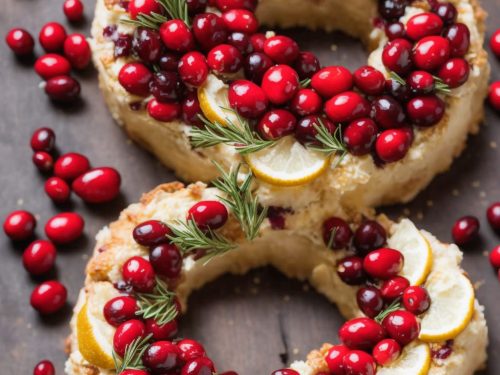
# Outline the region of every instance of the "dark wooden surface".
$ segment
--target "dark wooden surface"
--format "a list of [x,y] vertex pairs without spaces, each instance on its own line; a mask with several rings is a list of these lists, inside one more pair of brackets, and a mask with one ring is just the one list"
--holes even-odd
[[[54,107],[38,87],[39,80],[29,64],[18,63],[2,41],[0,45],[0,220],[13,209],[24,208],[36,213],[39,220],[37,234],[43,237],[43,225],[50,216],[62,210],[75,210],[83,214],[86,220],[85,237],[76,244],[60,249],[56,272],[49,277],[56,277],[68,285],[69,303],[64,312],[49,318],[41,318],[29,307],[29,294],[39,280],[29,277],[22,267],[20,257],[23,246],[13,246],[4,236],[0,236],[0,374],[31,374],[34,364],[42,358],[49,358],[56,363],[58,374],[62,374],[65,357],[62,345],[67,334],[71,308],[84,277],[83,270],[93,246],[93,238],[100,227],[117,217],[120,210],[159,183],[173,180],[174,176],[147,153],[129,142],[122,132],[113,122],[98,91],[95,72],[92,68],[78,76],[83,86],[83,102],[71,108]],[[221,370],[234,369],[243,375],[266,374],[292,360],[303,358],[309,350],[326,341],[336,341],[336,331],[343,320],[335,307],[300,282],[287,279],[271,269],[262,269],[243,277],[226,276],[194,294],[190,301],[190,311],[182,321],[182,334],[202,341]],[[485,221],[485,209],[490,201],[500,200],[500,116],[487,108],[485,125],[478,135],[470,138],[467,150],[456,162],[450,171],[439,177],[412,203],[404,207],[392,207],[384,210],[396,218],[405,211],[421,227],[431,231],[443,240],[450,240],[450,228],[454,219],[463,214],[473,214],[479,217],[482,225],[481,240],[465,251],[464,267],[479,284],[478,297],[485,306],[490,332],[490,360],[485,374],[500,374],[500,285],[485,256],[485,252],[500,242],[500,237],[492,232]],[[31,164],[31,152],[28,143],[31,132],[39,126],[51,126],[56,130],[60,152],[78,151],[88,155],[95,166],[113,165],[121,171],[123,178],[123,195],[113,204],[97,207],[86,206],[76,199],[66,207],[55,207],[43,193],[43,179]],[[61,9],[62,0],[3,0],[0,15],[0,34],[2,38],[10,27],[23,26],[35,34],[46,21],[57,20],[66,24]],[[301,46],[316,51],[324,63],[345,64],[353,69],[363,63],[366,55],[360,44],[339,34],[326,35],[298,30],[290,32],[301,41]],[[488,20],[489,36],[500,18],[500,0],[484,0],[483,5],[491,15]],[[88,33],[94,0],[85,0],[87,22],[68,30]],[[493,79],[500,79],[500,63],[492,58]]]

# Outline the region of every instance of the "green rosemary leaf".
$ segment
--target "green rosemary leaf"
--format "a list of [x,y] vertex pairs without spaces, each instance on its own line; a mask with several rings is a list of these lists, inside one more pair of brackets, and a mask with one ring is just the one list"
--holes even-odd
[[313,150],[329,154],[333,154],[340,153],[340,159],[342,159],[348,151],[342,141],[342,135],[340,125],[333,134],[330,132],[321,119],[318,119],[319,124],[313,124],[317,132],[316,138],[319,142],[321,146],[313,145],[308,145],[309,148]]
[[147,14],[142,13],[137,16],[135,20],[129,19],[122,19],[121,22],[126,24],[154,29],[159,29],[162,24],[170,20],[176,19],[180,19],[190,28],[190,21],[188,12],[188,8],[186,0],[157,0],[159,4],[164,10],[167,16],[154,12]]
[[402,85],[406,85],[406,81],[400,76],[395,72],[393,71],[392,70],[389,74],[391,79],[395,80],[396,81]]
[[167,284],[157,277],[155,289],[152,293],[138,293],[137,297],[139,309],[135,314],[143,317],[143,319],[153,318],[160,326],[168,323],[176,318],[178,313],[175,303],[175,293],[168,290]]
[[126,346],[124,357],[122,358],[113,350],[112,355],[117,375],[127,369],[145,369],[142,363],[142,358],[144,354],[148,347],[148,343],[152,336],[151,334],[145,337],[140,337],[135,340],[130,344]]
[[309,78],[307,78],[301,81],[300,82],[300,86],[301,88],[305,88],[309,87],[311,83],[311,79]]
[[379,314],[373,319],[379,323],[383,323],[381,322],[391,313],[400,309],[401,308],[401,304],[399,298],[395,300],[394,300],[387,308],[379,313]]
[[435,81],[435,87],[436,91],[445,95],[447,95],[451,93],[451,89],[441,78],[437,76],[433,76]]

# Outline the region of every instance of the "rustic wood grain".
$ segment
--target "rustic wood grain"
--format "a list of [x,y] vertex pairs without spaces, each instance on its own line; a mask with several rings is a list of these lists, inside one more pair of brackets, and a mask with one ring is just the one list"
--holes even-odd
[[[71,308],[84,277],[83,270],[93,245],[93,238],[99,228],[116,217],[121,209],[157,184],[175,179],[173,175],[148,154],[129,142],[108,114],[97,87],[95,71],[91,69],[79,75],[83,90],[83,102],[71,108],[54,107],[37,86],[39,81],[29,63],[16,61],[2,41],[0,48],[0,196],[2,221],[9,211],[22,207],[35,213],[40,218],[37,233],[42,237],[44,223],[51,215],[62,210],[76,210],[86,217],[85,238],[72,246],[60,249],[57,270],[50,278],[60,278],[69,288],[69,305],[62,313],[50,318],[40,318],[29,306],[29,295],[38,280],[30,278],[22,268],[20,257],[23,246],[15,246],[0,235],[2,255],[0,263],[0,374],[31,374],[34,364],[42,358],[49,358],[56,363],[58,374],[62,374],[65,357],[63,343],[67,333]],[[194,294],[190,301],[190,311],[182,322],[182,335],[202,340],[221,370],[234,369],[243,375],[268,374],[286,362],[300,358],[323,342],[336,340],[336,332],[342,320],[336,308],[300,282],[286,279],[271,269],[262,269],[243,277],[226,276]],[[481,284],[477,295],[485,306],[490,330],[490,362],[484,374],[500,374],[500,285],[483,252],[500,242],[487,225],[484,215],[488,203],[500,199],[499,165],[500,139],[500,117],[488,108],[485,125],[477,136],[471,137],[466,151],[448,172],[437,178],[419,198],[405,207],[392,207],[385,210],[396,218],[408,209],[411,217],[421,227],[430,230],[443,240],[450,240],[450,228],[454,219],[463,214],[475,214],[482,220],[482,240],[465,250],[464,266],[474,280]],[[124,183],[122,197],[112,204],[98,207],[86,206],[76,199],[67,207],[55,207],[43,194],[43,178],[33,169],[28,141],[32,131],[43,124],[56,130],[60,152],[78,151],[88,155],[95,166],[114,165],[121,171]],[[66,24],[61,9],[63,0],[3,0],[0,15],[0,35],[4,36],[9,28],[21,25],[36,34],[45,21],[57,20]],[[339,34],[327,35],[296,30],[291,33],[301,41],[301,46],[317,52],[324,63],[338,63],[353,67],[361,65],[366,56],[360,44]],[[483,0],[483,4],[489,13],[489,36],[500,18],[500,0]],[[68,29],[88,34],[94,0],[85,0],[87,22]],[[500,79],[500,63],[491,58],[494,79]]]

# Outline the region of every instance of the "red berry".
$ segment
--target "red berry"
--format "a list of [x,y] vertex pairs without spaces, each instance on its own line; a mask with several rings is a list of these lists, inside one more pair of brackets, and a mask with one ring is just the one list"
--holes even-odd
[[273,375],[300,375],[298,372],[292,369],[280,369],[275,371],[274,371],[270,374]]
[[457,23],[452,25],[446,29],[443,35],[450,43],[450,57],[463,57],[467,52],[469,48],[470,44],[470,33],[469,29],[466,25],[461,23]]
[[158,220],[150,220],[141,223],[134,228],[133,233],[133,238],[139,245],[151,247],[164,243],[168,242],[167,235],[171,235],[171,230],[167,225],[162,222]]
[[323,222],[323,237],[324,243],[332,249],[342,249],[347,247],[351,240],[352,236],[352,231],[346,221],[340,218],[336,217],[330,217]]
[[297,43],[292,39],[288,37],[284,36],[272,36],[274,37],[267,38],[264,44],[264,53],[269,56],[272,60],[278,64],[291,64],[298,58],[299,54],[299,47]]
[[310,115],[305,117],[304,117],[298,121],[295,132],[295,136],[299,142],[306,145],[309,144],[313,144],[317,145],[320,144],[316,137],[318,133],[317,128],[322,124],[332,135],[336,130],[335,124],[325,117],[321,117],[317,115]]
[[500,229],[500,202],[495,202],[488,207],[487,212],[487,219],[490,225],[495,231],[499,231]]
[[364,351],[356,350],[352,350],[345,355],[343,362],[345,371],[345,375],[375,375],[376,371],[376,364],[372,356]]
[[116,169],[109,167],[101,167],[89,170],[74,180],[72,184],[72,188],[79,197],[86,202],[91,203],[103,203],[113,200],[119,194],[121,182],[121,177],[119,173]]
[[178,331],[178,325],[176,319],[162,325],[159,325],[154,319],[150,318],[145,321],[146,329],[146,334],[151,334],[154,340],[166,340],[170,339],[176,335]]
[[387,68],[388,69],[400,75],[406,75],[412,68],[412,50],[413,46],[408,40],[400,38],[391,41],[387,43],[383,50],[382,57],[382,61]]
[[156,273],[162,276],[169,278],[177,278],[180,274],[182,267],[182,256],[179,250],[175,245],[167,243],[163,243],[165,244],[160,244],[150,249],[150,255],[149,259]]
[[141,14],[147,15],[151,15],[151,13],[161,13],[161,8],[159,4],[156,0],[131,0],[128,5],[128,11],[130,15],[130,18],[134,20],[138,18],[136,17]]
[[52,269],[56,260],[57,252],[55,246],[50,241],[44,240],[37,240],[33,242],[24,250],[22,258],[24,268],[32,275],[40,275],[45,273]]
[[33,375],[55,375],[55,369],[53,363],[48,360],[43,360],[38,363],[35,367],[33,371]]
[[52,100],[56,102],[65,103],[70,103],[75,101],[79,98],[81,89],[79,82],[75,79],[69,76],[63,75],[48,79],[45,86],[45,92],[48,97]]
[[126,369],[119,374],[122,375],[150,375],[150,373],[149,372],[145,370],[131,369]]
[[382,72],[370,66],[364,66],[354,71],[353,78],[354,84],[357,88],[363,92],[368,95],[379,95],[383,93],[385,88],[385,78]]
[[192,15],[205,11],[209,1],[207,0],[186,0],[187,5],[188,9],[189,15]]
[[252,82],[245,80],[236,80],[230,84],[229,89],[228,97],[230,105],[233,108],[243,117],[254,119],[259,118],[266,112],[268,105],[268,99],[263,89]]
[[406,35],[411,39],[415,41],[422,39],[424,37],[434,35],[440,35],[443,28],[443,22],[441,18],[437,15],[433,13],[428,12],[424,12],[419,14],[412,16],[408,21],[406,25]]
[[6,218],[3,224],[3,228],[5,233],[11,240],[16,241],[23,241],[28,239],[33,236],[37,221],[36,220],[32,213],[24,210],[17,210],[10,213]]
[[315,90],[322,96],[328,99],[338,94],[342,93],[351,89],[353,84],[353,78],[351,72],[343,66],[330,66],[320,70],[312,76],[311,83],[311,87]]
[[447,25],[451,24],[455,22],[458,14],[457,10],[455,6],[449,2],[442,2],[444,3],[439,3],[435,6],[433,6],[433,10],[444,22]]
[[393,40],[405,37],[406,33],[405,27],[403,23],[399,22],[395,22],[388,24],[385,28],[385,33],[389,40]]
[[411,96],[411,91],[408,85],[403,82],[402,83],[395,79],[387,79],[386,82],[386,91],[400,102],[403,103],[407,102]]
[[32,159],[33,164],[42,172],[47,172],[51,171],[54,165],[53,157],[48,153],[43,151],[38,151],[33,154]]
[[70,34],[66,39],[64,43],[64,53],[65,55],[71,63],[72,67],[76,69],[82,69],[86,68],[89,64],[91,59],[91,50],[89,45],[84,35],[76,33],[74,34]]
[[52,151],[55,145],[56,137],[54,131],[49,128],[45,127],[41,128],[35,130],[32,135],[30,143],[31,147],[34,151],[43,151],[48,152]]
[[67,212],[65,213],[59,213],[48,220],[45,226],[45,233],[50,240],[58,244],[67,244],[72,242],[79,238],[82,235],[84,227],[84,221],[79,214],[72,212]]
[[129,63],[123,65],[119,73],[118,79],[123,88],[131,94],[141,96],[145,96],[149,95],[149,89],[150,83],[153,77],[152,73],[146,66],[142,64],[137,62]]
[[137,319],[133,319],[125,322],[118,326],[114,334],[113,341],[113,349],[119,356],[123,358],[126,351],[126,347],[136,340],[136,339],[144,337],[145,333],[145,326],[143,322]]
[[[163,48],[163,46],[160,35],[157,31],[148,28],[142,27],[138,27],[135,31],[133,35],[132,43],[132,47],[134,51],[143,62],[148,63],[155,63],[160,59]],[[177,70],[177,63],[173,69],[166,69],[169,70]]]
[[296,114],[300,116],[306,116],[311,115],[317,113],[321,110],[322,104],[322,100],[320,96],[313,90],[309,89],[300,89],[297,93],[292,100],[290,104],[290,109]]
[[375,344],[384,338],[384,332],[382,326],[372,319],[364,317],[352,319],[343,324],[339,330],[339,337],[342,343],[351,349],[367,350],[371,350]]
[[226,26],[228,30],[232,31],[241,32],[249,34],[252,34],[256,32],[259,26],[259,24],[255,16],[251,11],[243,9],[232,9],[221,14]]
[[207,229],[215,230],[222,227],[227,221],[228,217],[228,213],[227,209],[225,205],[218,201],[212,200],[205,200],[197,203],[190,208],[188,212],[187,219],[189,220],[193,220],[198,227],[202,230],[209,230]]
[[66,31],[64,27],[60,24],[56,22],[49,22],[43,26],[39,34],[39,41],[42,46],[46,52],[57,52],[63,49],[64,42],[66,38]]
[[466,245],[478,237],[480,226],[480,224],[477,218],[473,216],[465,216],[458,219],[454,224],[452,230],[452,236],[455,243],[460,246]]
[[451,88],[455,88],[460,86],[466,82],[469,76],[470,67],[468,63],[465,59],[461,58],[452,58],[445,63],[439,70],[437,75],[441,80]]
[[143,356],[143,361],[145,366],[150,369],[157,373],[172,370],[180,364],[180,351],[175,344],[169,341],[157,341],[150,345],[146,351]]
[[174,120],[180,117],[181,113],[181,107],[179,103],[173,102],[160,102],[156,99],[151,99],[148,103],[147,107],[148,113],[151,117],[158,121],[165,122],[169,122]]
[[349,256],[340,260],[337,265],[337,273],[340,279],[345,283],[349,285],[358,285],[362,284],[365,280],[365,274],[363,268],[363,259],[359,257],[355,256]]
[[37,74],[42,78],[46,80],[57,76],[64,75],[68,75],[71,69],[71,65],[67,59],[60,55],[51,53],[42,56],[37,59],[35,63],[34,68]]
[[404,346],[408,344],[417,338],[420,330],[420,326],[414,314],[410,312],[402,310],[398,310],[391,313],[383,320],[382,324],[386,331],[389,336],[395,340],[401,345]]
[[445,102],[441,98],[436,95],[431,95],[427,96],[419,96],[412,99],[408,102],[406,108],[408,116],[411,122],[417,126],[426,127],[432,126],[438,123],[443,118],[445,111]]
[[364,155],[369,153],[376,139],[378,129],[375,123],[370,118],[363,118],[361,119],[355,120],[348,125],[344,130],[343,135],[343,139],[346,146],[350,153],[354,155]]
[[389,248],[379,248],[381,249],[374,250],[367,254],[363,261],[363,269],[371,276],[378,279],[386,280],[395,276],[402,270],[404,262],[404,257],[400,251]]
[[378,288],[371,286],[362,287],[358,290],[357,295],[357,302],[359,307],[364,314],[371,318],[376,317],[382,310],[384,306],[384,302],[382,298],[382,294]]
[[492,35],[490,39],[490,47],[492,51],[496,56],[500,58],[500,29],[497,29]]
[[277,65],[270,68],[264,75],[261,86],[271,103],[278,105],[284,104],[292,99],[299,89],[299,78],[296,72],[290,67],[286,65]]
[[176,343],[181,352],[180,356],[183,362],[187,362],[194,359],[205,356],[206,355],[204,347],[198,342],[194,340],[190,339],[183,339]]
[[250,43],[253,51],[263,53],[264,51],[264,45],[267,38],[266,38],[265,34],[261,33],[256,33],[250,36]]
[[329,370],[331,375],[343,375],[345,374],[344,370],[343,361],[344,356],[350,351],[346,346],[342,345],[333,345],[327,352],[324,358]]
[[448,59],[450,55],[450,44],[448,40],[440,36],[427,36],[418,41],[413,50],[413,62],[417,68],[430,71],[437,69],[443,65]]
[[359,226],[356,230],[354,234],[354,240],[353,242],[356,249],[360,254],[365,255],[370,251],[382,247],[386,242],[387,235],[383,226],[376,221],[372,220],[364,220]]
[[205,375],[214,374],[215,370],[213,362],[207,357],[202,357],[191,360],[183,366],[181,371],[181,375]]
[[250,11],[254,11],[257,5],[257,1],[255,0],[215,0],[215,4],[219,10],[223,11],[223,12],[228,10],[235,9],[245,9]]
[[383,282],[380,289],[383,299],[388,302],[391,302],[398,298],[402,296],[403,292],[408,288],[410,284],[408,280],[404,277],[400,276],[395,276]]
[[494,247],[492,251],[490,252],[489,257],[490,262],[493,267],[498,269],[499,267],[500,269],[500,245],[499,245],[495,247]]
[[181,78],[184,83],[192,86],[197,87],[201,86],[205,81],[208,75],[209,70],[206,59],[201,53],[197,52],[189,52],[180,59],[178,71]]
[[248,55],[246,58],[244,63],[245,77],[255,83],[260,84],[265,73],[273,64],[272,60],[268,56],[263,53],[256,52]]
[[408,4],[408,0],[382,0],[378,2],[378,11],[381,17],[387,20],[394,20],[398,19],[404,15],[406,7]]
[[401,352],[401,347],[398,342],[392,339],[384,339],[375,345],[372,354],[378,365],[382,366],[387,365],[395,361],[399,356]]
[[325,112],[330,119],[334,122],[350,122],[356,119],[369,116],[370,110],[370,106],[367,100],[357,93],[353,91],[347,91],[337,95],[326,102],[325,107]]
[[406,121],[406,116],[404,111],[400,103],[395,99],[389,95],[385,95],[377,98],[372,101],[371,106],[371,116],[375,121],[377,125],[384,129],[400,128],[405,125]]
[[435,87],[435,80],[432,74],[425,71],[421,71],[417,70],[410,73],[406,81],[408,85],[411,89],[414,94],[420,95],[424,94],[428,94],[434,91]]
[[407,153],[412,141],[411,137],[406,129],[388,129],[379,134],[375,144],[376,155],[384,162],[388,163],[397,161],[402,159]]
[[312,78],[313,75],[320,70],[321,66],[318,58],[313,53],[305,51],[307,52],[300,52],[297,59],[294,64],[295,69],[299,75],[300,79]]
[[49,198],[56,203],[64,203],[68,201],[70,197],[71,191],[68,183],[64,180],[58,177],[52,177],[45,181],[44,189]]
[[63,155],[58,158],[54,166],[54,174],[59,177],[67,181],[73,180],[80,176],[86,172],[90,169],[90,163],[87,157],[81,154],[72,152]]
[[184,122],[189,125],[198,126],[202,126],[203,123],[199,117],[202,113],[199,100],[196,92],[188,94],[182,103],[182,112],[181,117]]
[[192,29],[193,29],[193,33],[197,41],[201,46],[204,51],[208,51],[217,46],[226,42],[228,36],[228,32],[223,19],[219,16],[213,13],[202,13],[194,17]]
[[9,31],[5,39],[8,46],[16,55],[20,56],[24,56],[29,55],[33,53],[34,45],[34,40],[30,33],[24,29],[20,28],[14,28]]
[[241,69],[243,65],[243,57],[240,52],[236,47],[226,44],[222,44],[215,47],[208,53],[207,58],[207,63],[210,68],[218,73],[235,73]]
[[119,326],[123,323],[130,320],[135,318],[138,310],[137,302],[134,298],[127,296],[120,296],[112,299],[107,302],[104,306],[103,310],[103,314],[107,322],[111,325],[115,327]]
[[415,315],[419,315],[422,314],[428,310],[431,302],[430,297],[426,289],[420,286],[411,286],[406,288],[402,296],[402,301],[405,308],[407,310]]
[[500,81],[498,81],[492,83],[489,88],[488,97],[489,101],[491,105],[495,110],[500,111]]
[[131,285],[136,292],[145,293],[151,292],[156,285],[155,274],[154,270],[150,262],[139,256],[135,256],[130,258],[123,264],[122,269],[122,276],[125,282]]
[[275,140],[294,133],[297,120],[294,115],[290,112],[286,110],[282,109],[277,109],[268,112],[263,116],[257,126],[257,130],[261,136],[265,139],[270,140]]
[[71,22],[78,22],[82,20],[83,18],[84,7],[83,3],[79,0],[65,0],[63,6],[63,11],[67,19]]
[[56,312],[59,310],[65,305],[67,297],[67,291],[63,284],[56,281],[48,281],[40,284],[32,291],[30,302],[32,307],[41,314],[51,314]]

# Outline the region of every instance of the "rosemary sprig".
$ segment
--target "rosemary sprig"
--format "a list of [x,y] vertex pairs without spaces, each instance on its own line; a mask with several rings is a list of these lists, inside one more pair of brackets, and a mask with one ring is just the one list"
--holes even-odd
[[123,19],[122,23],[154,29],[158,29],[164,23],[173,19],[180,19],[188,26],[190,26],[190,21],[188,12],[188,8],[186,0],[156,0],[164,10],[167,16],[154,12],[148,14],[140,13],[135,20],[129,19]]
[[173,320],[177,317],[178,312],[174,301],[175,293],[169,291],[167,286],[167,284],[157,277],[155,289],[152,293],[138,293],[137,297],[139,308],[136,314],[141,316],[145,319],[153,318],[159,325],[163,325]]
[[221,175],[217,180],[213,181],[213,185],[223,192],[227,194],[228,197],[218,196],[231,210],[239,222],[248,240],[253,240],[257,235],[260,227],[267,214],[267,208],[262,208],[259,203],[257,197],[252,194],[251,187],[253,176],[251,173],[247,176],[242,183],[238,183],[238,176],[241,166],[241,164],[227,172],[218,164],[214,162]]
[[313,144],[307,145],[310,149],[328,154],[334,154],[339,153],[340,157],[337,163],[339,163],[347,153],[347,150],[345,146],[342,141],[342,135],[340,127],[338,127],[333,134],[330,132],[321,119],[317,119],[319,124],[313,124],[317,132],[316,138],[320,145],[318,146]]
[[396,73],[397,72],[392,71],[389,74],[391,79],[397,82],[402,85],[406,85],[406,81],[400,76]]
[[[445,83],[444,83],[442,79],[436,76],[433,76],[435,83],[434,83],[436,91],[442,94],[447,95],[451,93],[451,90],[449,86]],[[407,85],[406,81],[400,76],[396,73],[391,71],[390,74],[391,79],[395,80],[397,82],[402,85]]]
[[142,362],[143,353],[144,354],[148,347],[148,343],[152,336],[151,334],[145,337],[140,337],[135,340],[130,344],[126,346],[124,357],[122,359],[114,350],[112,355],[117,375],[121,373],[127,369],[136,369],[138,370],[145,369]]
[[309,87],[311,83],[311,79],[309,78],[307,78],[300,81],[300,86],[301,88],[305,88]]
[[379,313],[379,314],[373,319],[379,323],[383,323],[381,322],[391,313],[400,309],[401,308],[401,304],[399,299],[396,299],[384,310]]

